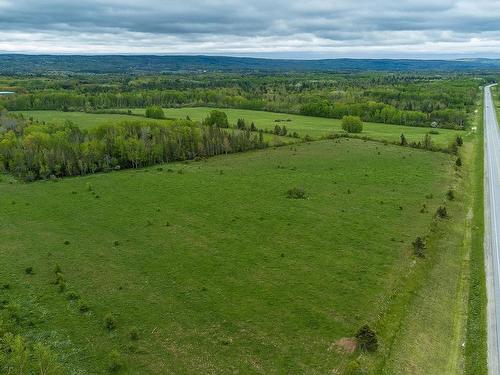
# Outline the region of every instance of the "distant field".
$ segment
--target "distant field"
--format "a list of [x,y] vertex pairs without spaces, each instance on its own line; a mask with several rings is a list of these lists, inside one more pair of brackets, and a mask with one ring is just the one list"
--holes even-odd
[[[437,206],[441,203],[451,181],[450,168],[454,160],[448,155],[347,139],[326,141],[212,158],[205,162],[173,163],[160,170],[154,168],[22,184],[3,176],[0,182],[0,284],[9,283],[9,290],[0,290],[0,299],[17,304],[30,323],[23,327],[27,334],[53,344],[73,373],[103,373],[109,352],[118,350],[126,363],[124,373],[136,374],[249,373],[272,374],[294,373],[341,374],[348,362],[357,357],[339,353],[333,344],[340,338],[351,336],[366,321],[377,329],[386,299],[415,260],[411,255],[411,242],[419,235],[425,235]],[[84,314],[53,285],[55,264],[61,267],[68,287],[88,303],[91,312]],[[303,186],[309,197],[304,200],[287,199],[286,190]],[[117,328],[109,334],[102,326],[105,314],[115,314]],[[135,325],[141,337],[136,343],[127,336]],[[388,336],[381,330],[381,352],[387,352]],[[25,275],[25,268],[34,266],[34,275]],[[419,212],[425,203],[428,212]]]
[[[296,132],[303,137],[307,135],[317,138],[333,133],[341,131],[341,120],[322,118],[248,110],[230,109],[222,109],[228,116],[231,123],[235,124],[238,118],[243,118],[249,123],[253,121],[257,127],[270,130],[274,129],[275,125],[286,126],[289,131]],[[79,112],[42,111],[22,111],[25,116],[48,122],[62,122],[67,119],[72,121],[82,127],[89,128],[105,124],[138,118],[133,116],[108,114],[90,114]],[[421,141],[430,128],[422,128],[373,123],[365,123],[362,135],[380,140],[399,141],[400,135],[404,134],[408,141]],[[212,108],[199,107],[193,108],[165,109],[166,116],[173,118],[184,118],[189,115],[191,119],[202,121]],[[465,134],[465,132],[445,129],[438,129],[438,134],[430,135],[437,145],[445,147],[459,134]],[[133,113],[144,114],[145,109],[133,109]],[[275,120],[287,120],[291,122],[275,122]]]
[[[48,123],[58,123],[60,124],[67,120],[71,121],[83,128],[90,129],[102,125],[120,122],[121,121],[127,121],[140,119],[144,120],[144,117],[140,117],[116,114],[93,114],[81,112],[72,112],[52,111],[48,110],[46,111],[25,111],[17,112],[22,114],[27,118],[33,117],[35,119],[39,121],[44,121]],[[148,119],[146,120],[154,122],[159,121],[167,122],[170,120],[156,120]]]
[[[116,114],[95,114],[80,112],[45,111],[44,111],[20,111],[27,119],[31,117],[39,121],[43,121],[47,123],[52,123],[61,124],[68,120],[73,122],[78,126],[85,129],[91,129],[103,125],[119,123],[125,121],[148,121],[153,123],[157,122],[164,123],[169,123],[173,121],[169,119],[159,120],[151,119],[141,116],[136,116]],[[297,140],[289,137],[279,137],[269,134],[264,134],[264,140],[268,142],[271,146],[277,143],[295,143]]]
[[[282,126],[285,125],[289,131],[296,131],[302,136],[309,135],[313,137],[319,137],[336,132],[341,132],[341,120],[315,117],[275,113],[260,111],[233,109],[220,109],[226,112],[231,123],[236,123],[238,118],[243,118],[248,122],[254,122],[258,128],[273,130],[276,125]],[[410,141],[419,141],[432,129],[375,123],[364,123],[364,128],[361,135],[377,139],[392,141],[399,141],[401,133]],[[167,117],[180,118],[184,118],[189,115],[194,120],[203,120],[213,108],[199,107],[197,108],[179,108],[174,109],[170,108],[164,109]],[[439,134],[431,136],[435,143],[442,146],[447,146],[456,136],[456,134],[465,132],[443,129],[438,129]],[[135,113],[143,114],[145,109],[131,109]],[[290,122],[275,122],[275,120],[286,120],[288,119],[293,120]]]

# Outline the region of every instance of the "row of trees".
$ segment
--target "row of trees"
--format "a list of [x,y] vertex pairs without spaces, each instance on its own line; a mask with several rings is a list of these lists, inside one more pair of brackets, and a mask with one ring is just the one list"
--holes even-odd
[[339,103],[337,104],[325,100],[317,102],[309,103],[301,107],[300,111],[302,115],[335,118],[341,119],[345,116],[359,116],[363,121],[421,127],[429,127],[434,121],[440,128],[464,129],[468,123],[468,115],[464,110],[450,109],[437,110],[430,113],[416,111],[400,110],[393,106],[388,104],[373,102],[369,102],[350,104]]
[[113,125],[101,126],[91,130],[84,130],[69,122],[62,125],[43,125],[19,120],[0,126],[0,168],[10,172],[28,181],[44,178],[80,175],[123,168],[134,168],[180,160],[185,160],[243,151],[267,146],[263,137],[263,132],[252,133],[248,130],[233,130],[212,126],[200,125],[187,120],[180,121],[170,124],[154,124],[140,120]]
[[148,107],[211,106],[274,111],[335,118],[351,115],[358,116],[367,121],[416,126],[429,126],[435,121],[439,127],[462,129],[468,125],[469,115],[478,96],[480,81],[460,76],[442,76],[377,74],[351,75],[316,73],[312,74],[262,75],[246,75],[216,74],[193,77],[161,75],[144,77],[106,76],[97,78],[87,77],[46,77],[42,80],[12,80],[9,89],[15,90],[18,94],[0,99],[8,110],[63,110],[92,112],[110,109],[144,108]]

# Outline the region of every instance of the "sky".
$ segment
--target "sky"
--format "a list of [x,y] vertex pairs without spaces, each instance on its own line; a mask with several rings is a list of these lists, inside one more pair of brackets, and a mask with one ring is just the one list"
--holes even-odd
[[481,57],[500,58],[500,0],[469,0],[465,1],[445,0],[292,0],[93,0],[0,0],[0,53],[103,54],[200,54],[302,59],[351,57],[358,58],[452,58]]

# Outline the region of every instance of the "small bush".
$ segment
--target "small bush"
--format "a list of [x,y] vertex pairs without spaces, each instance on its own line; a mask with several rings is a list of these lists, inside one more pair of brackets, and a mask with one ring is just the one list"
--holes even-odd
[[118,371],[119,370],[123,367],[123,360],[119,352],[115,351],[113,351],[109,354],[108,359],[108,365],[107,365],[109,372],[113,373]]
[[306,134],[303,139],[305,143],[306,142],[309,142],[313,140],[313,138],[307,134]]
[[463,140],[462,136],[458,135],[456,138],[456,145],[460,147],[463,145]]
[[358,347],[361,351],[373,352],[377,351],[378,347],[378,340],[376,334],[368,325],[363,325],[365,326],[361,327],[355,335]]
[[455,195],[453,190],[450,189],[450,191],[449,189],[446,195],[447,199],[451,201],[455,199]]
[[405,138],[404,134],[401,134],[400,139],[400,145],[403,146],[407,146],[408,144],[406,137]]
[[132,327],[129,332],[129,338],[134,341],[140,340],[139,339],[139,332],[137,328],[136,327]]
[[457,167],[461,167],[462,165],[462,161],[460,157],[457,158],[455,163]]
[[81,297],[74,291],[68,291],[66,295],[66,298],[71,301],[74,301],[79,299]]
[[447,218],[448,216],[447,210],[445,206],[441,206],[437,208],[436,214],[437,216],[442,219]]
[[64,276],[61,272],[57,272],[59,273],[56,273],[56,277],[54,281],[54,285],[58,285],[64,282]]
[[107,330],[110,331],[114,330],[116,327],[116,321],[113,315],[111,314],[107,314],[104,318],[104,325]]
[[78,305],[78,308],[81,313],[85,313],[89,311],[90,309],[89,304],[84,301],[80,301]]
[[61,266],[60,268],[59,264],[56,264],[54,268],[54,272],[57,276],[57,274],[61,274],[62,273]]
[[66,283],[64,281],[60,281],[58,284],[58,289],[60,293],[64,292],[66,289]]
[[350,133],[361,133],[363,129],[363,124],[360,117],[356,116],[344,116],[342,119],[342,129],[347,132]]
[[166,117],[162,108],[158,106],[150,106],[146,108],[145,116],[148,118],[158,119],[162,119]]
[[306,199],[307,197],[307,196],[304,189],[302,188],[292,188],[287,191],[287,197],[290,199]]
[[25,269],[25,274],[29,275],[33,275],[34,274],[33,267],[28,267],[26,268]]
[[69,240],[65,240],[64,243],[64,245],[69,245],[70,243],[70,241]]
[[113,243],[114,246],[116,247],[120,245],[120,242],[117,240],[116,239]]
[[424,239],[420,236],[415,239],[416,240],[412,243],[413,247],[413,251],[415,256],[422,258],[426,257],[425,256],[426,243]]

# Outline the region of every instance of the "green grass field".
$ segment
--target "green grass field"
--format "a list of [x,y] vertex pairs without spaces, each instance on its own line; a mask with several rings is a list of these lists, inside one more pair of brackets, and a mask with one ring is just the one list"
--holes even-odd
[[[137,374],[248,373],[275,374],[289,373],[338,374],[357,356],[339,353],[333,344],[340,338],[351,337],[364,322],[380,330],[380,353],[388,353],[392,334],[386,328],[386,300],[402,283],[401,270],[412,268],[411,242],[419,235],[426,235],[434,213],[453,180],[452,156],[352,139],[309,143],[213,158],[208,161],[170,164],[159,169],[130,170],[77,178],[21,184],[4,176],[0,182],[0,284],[8,283],[11,288],[0,290],[0,299],[19,307],[22,331],[31,338],[51,343],[72,373],[105,373],[108,353],[117,349],[126,363],[122,373]],[[53,283],[55,264],[60,265],[69,291],[73,291],[91,307],[84,315]],[[309,199],[287,199],[287,189],[303,186]],[[116,317],[116,329],[109,333],[103,326],[103,317],[110,312]],[[133,326],[138,328],[140,339],[132,342],[128,336]],[[361,359],[369,365],[376,356],[366,356]],[[34,275],[24,274],[27,267],[33,267]]]
[[[25,118],[32,118],[41,122],[60,124],[62,124],[66,121],[71,121],[81,128],[90,129],[103,125],[114,124],[126,121],[148,121],[154,123],[169,123],[173,121],[170,119],[159,120],[146,118],[141,116],[135,116],[116,114],[95,114],[80,112],[45,111],[44,111],[25,111],[21,112]],[[277,136],[270,134],[264,134],[264,140],[270,143],[270,145],[283,144],[291,144],[297,142],[297,139],[287,137]]]
[[[238,118],[243,118],[248,122],[254,122],[258,128],[272,130],[277,125],[281,126],[285,125],[289,131],[296,131],[302,136],[308,135],[317,138],[328,134],[342,132],[341,125],[341,120],[288,114],[273,113],[269,112],[237,109],[220,109],[227,113],[230,122],[235,124]],[[400,135],[404,134],[409,141],[420,141],[432,129],[375,123],[364,123],[364,127],[361,136],[366,136],[374,139],[383,140],[394,142],[400,140]],[[179,118],[184,118],[189,115],[193,120],[203,120],[213,108],[199,107],[197,108],[182,108],[174,109],[170,108],[164,109],[166,117]],[[457,133],[464,133],[452,130],[444,129],[438,129],[439,134],[432,135],[433,142],[441,146],[446,146],[455,139]],[[146,111],[143,109],[132,109],[133,113],[142,114]],[[288,120],[292,120],[289,122],[275,122],[275,120]]]
[[[52,111],[49,110],[45,111],[20,111],[26,118],[32,118],[39,121],[49,123],[61,124],[68,120],[83,128],[89,129],[103,125],[117,123],[117,122],[135,120],[139,119],[143,120],[146,118],[117,114],[94,114],[82,112],[72,112]],[[169,120],[159,120],[147,119],[147,121],[157,122],[158,121],[169,122]]]
[[[238,118],[243,118],[249,123],[253,121],[258,128],[272,130],[277,125],[281,126],[285,125],[289,131],[296,132],[302,137],[308,135],[314,138],[318,138],[329,134],[342,132],[340,120],[296,115],[247,110],[231,109],[222,109],[228,116],[230,123],[235,124]],[[79,112],[39,111],[22,111],[27,118],[32,117],[41,121],[61,123],[67,119],[82,127],[89,128],[109,123],[114,123],[125,120],[136,119],[138,117],[112,114],[91,114]],[[404,134],[408,141],[421,141],[430,128],[422,128],[373,123],[365,123],[361,136],[366,136],[378,140],[386,140],[392,142],[400,141],[400,135]],[[191,108],[165,109],[166,116],[172,118],[184,118],[189,115],[191,119],[200,121],[207,116],[211,108]],[[455,138],[457,134],[465,134],[465,132],[445,129],[438,129],[436,134],[431,135],[434,142],[441,147],[447,147]],[[133,113],[144,114],[145,109],[132,109]],[[291,122],[275,122],[275,120],[287,120]]]

